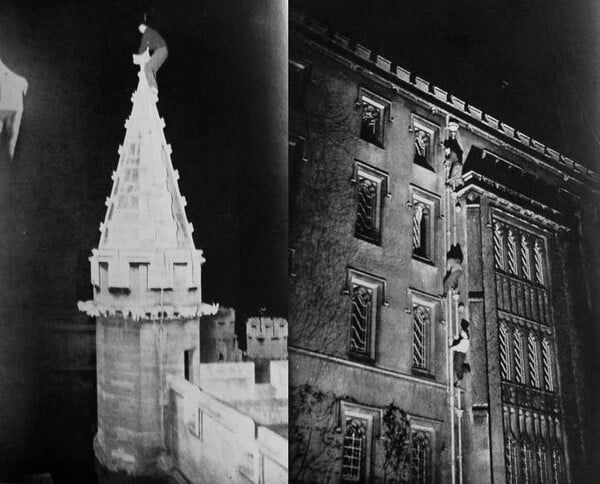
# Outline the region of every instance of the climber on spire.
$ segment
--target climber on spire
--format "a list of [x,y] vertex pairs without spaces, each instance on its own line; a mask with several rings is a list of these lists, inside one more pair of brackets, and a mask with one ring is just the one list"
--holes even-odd
[[138,56],[143,55],[147,50],[150,57],[144,66],[144,70],[148,84],[152,88],[157,91],[158,90],[156,78],[157,72],[168,57],[168,51],[166,42],[162,36],[154,29],[148,26],[147,16],[145,13],[142,22],[139,24],[138,29],[142,35],[141,41],[138,51]]

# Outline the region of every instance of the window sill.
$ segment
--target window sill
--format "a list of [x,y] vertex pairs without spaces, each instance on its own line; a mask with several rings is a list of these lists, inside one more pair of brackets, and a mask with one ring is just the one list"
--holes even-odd
[[375,237],[370,237],[363,235],[357,234],[355,231],[354,237],[358,239],[365,242],[381,247],[381,236]]
[[374,366],[376,362],[374,358],[369,355],[356,353],[352,352],[348,352],[347,357],[349,360],[359,362],[368,365]]
[[417,377],[429,380],[434,381],[436,380],[435,375],[434,375],[428,370],[424,368],[417,367],[413,367],[412,370],[412,374]]
[[365,142],[380,149],[384,150],[385,148],[383,143],[382,142],[378,142],[367,139],[361,136],[359,136],[360,139]]
[[412,259],[421,263],[434,267],[436,267],[435,263],[430,259],[429,258],[413,254],[412,257]]
[[421,167],[427,170],[433,172],[431,173],[436,173],[436,171],[434,167],[425,162],[421,162],[416,160],[413,160],[414,165],[417,166]]

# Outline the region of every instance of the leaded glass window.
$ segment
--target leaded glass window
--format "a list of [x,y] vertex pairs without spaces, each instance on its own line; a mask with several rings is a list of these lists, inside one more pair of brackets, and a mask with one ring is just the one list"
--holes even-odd
[[544,285],[544,274],[543,251],[542,244],[540,239],[536,239],[534,243],[534,266],[535,282]]
[[357,197],[357,209],[355,231],[356,235],[362,237],[369,239],[378,238],[377,222],[378,210],[378,198],[379,184],[373,180],[369,178],[359,176],[358,180]]
[[431,452],[429,435],[425,431],[417,430],[412,433],[411,452],[411,484],[427,484],[431,482]]
[[413,363],[414,367],[422,369],[428,369],[429,365],[429,342],[430,320],[430,313],[428,308],[417,305],[413,307]]
[[369,341],[373,315],[373,290],[358,284],[353,284],[352,291],[352,305],[351,324],[350,351],[355,353],[364,354],[369,354]]
[[535,387],[539,387],[539,371],[538,348],[537,339],[531,332],[528,336],[527,346],[528,348],[529,378],[529,384]]
[[366,444],[366,422],[358,418],[350,418],[346,420],[343,445],[342,466],[342,477],[347,482],[360,482],[364,472],[364,468]]
[[494,252],[494,256],[495,268],[503,270],[504,268],[504,230],[502,226],[497,222],[494,223],[493,242]]
[[499,336],[500,358],[500,364],[501,376],[503,380],[510,381],[510,371],[509,348],[509,334],[508,329],[505,323],[501,322],[499,329]]
[[381,218],[383,195],[384,190],[387,190],[387,175],[376,169],[360,162],[356,161],[354,169],[355,170],[352,182],[356,184],[356,205],[355,236],[364,240],[374,243],[379,244],[381,239]]
[[413,254],[421,257],[428,258],[430,256],[428,248],[429,228],[429,207],[424,203],[419,201],[414,203],[413,207],[412,230]]
[[521,460],[522,484],[530,484],[533,482],[533,478],[534,458],[530,442],[524,441],[521,444]]
[[360,101],[361,109],[361,124],[360,137],[364,140],[379,146],[383,146],[384,117],[386,105],[376,100],[371,96],[363,94]]
[[538,482],[541,484],[550,484],[551,480],[551,471],[550,460],[546,448],[542,445],[537,448],[537,466]]
[[515,438],[511,435],[508,436],[505,447],[506,473],[507,480],[507,484],[518,484],[518,471],[519,467],[518,448]]
[[542,363],[544,390],[550,391],[554,390],[553,382],[552,367],[551,352],[550,343],[547,338],[543,338],[541,347]]
[[516,381],[519,383],[525,383],[524,379],[523,364],[524,360],[523,355],[523,339],[521,331],[519,329],[515,329],[513,339],[513,365],[515,376]]
[[531,271],[531,261],[529,240],[526,236],[522,234],[521,237],[520,256],[521,254],[521,268],[522,274],[525,279],[531,280],[532,276]]
[[517,264],[516,241],[514,230],[510,229],[508,230],[507,245],[507,253],[508,271],[512,274],[517,274]]

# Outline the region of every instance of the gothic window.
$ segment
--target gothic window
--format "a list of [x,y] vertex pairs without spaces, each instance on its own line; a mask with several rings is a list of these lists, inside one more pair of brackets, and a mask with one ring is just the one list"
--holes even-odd
[[353,284],[352,293],[352,315],[351,324],[350,351],[359,354],[368,354],[370,329],[372,325],[373,310],[373,290],[362,286],[358,284]]
[[435,224],[436,202],[430,194],[413,186],[412,204],[412,237],[413,257],[431,262],[434,260],[435,234]]
[[539,484],[549,484],[552,482],[551,473],[550,460],[546,449],[543,445],[539,445],[537,451],[537,471]]
[[523,440],[521,444],[521,462],[522,484],[533,484],[533,476],[534,460],[531,445],[527,440]]
[[364,240],[374,243],[379,244],[381,240],[381,218],[383,194],[383,190],[387,189],[387,175],[359,162],[355,162],[355,174],[353,180],[356,184],[356,205],[355,236]]
[[343,445],[342,466],[342,477],[345,482],[362,482],[362,478],[364,474],[366,447],[366,421],[355,417],[346,419]]
[[428,208],[424,203],[418,202],[414,204],[412,224],[413,244],[413,254],[426,258],[428,257],[427,244],[428,240],[428,228],[429,216],[430,216]]
[[431,482],[431,451],[430,438],[427,432],[420,430],[412,432],[411,441],[411,459],[410,463],[411,467],[411,484],[427,484]]
[[438,129],[438,127],[419,117],[413,114],[412,117],[412,127],[414,147],[414,151],[413,162],[418,165],[422,166],[426,168],[433,169],[434,165],[434,158],[435,134]]
[[308,83],[308,79],[310,74],[310,70],[308,66],[291,59],[289,61],[289,103],[291,108],[303,111],[305,107],[306,92]]
[[515,377],[516,381],[521,384],[525,383],[524,377],[523,364],[524,363],[523,356],[523,340],[521,331],[519,329],[515,329],[513,337],[513,365]]
[[430,326],[430,309],[420,305],[415,305],[413,308],[413,366],[418,369],[428,370],[430,366],[429,356]]
[[553,478],[555,483],[560,483],[564,482],[564,466],[563,462],[562,453],[559,448],[554,448],[552,454],[552,472]]
[[502,225],[497,222],[494,222],[493,242],[494,254],[494,260],[496,269],[504,270],[504,229]]
[[516,242],[516,238],[513,229],[508,229],[507,246],[507,256],[508,270],[510,274],[517,275],[517,263]]
[[390,110],[390,102],[362,88],[360,90],[358,104],[361,110],[361,122],[360,137],[370,143],[383,147],[384,139],[384,122],[386,113]]
[[508,381],[510,380],[510,371],[509,348],[509,336],[508,329],[505,322],[501,322],[499,328],[499,336],[500,358],[500,366],[501,376],[503,380]]
[[542,341],[541,349],[543,380],[543,384],[544,390],[550,391],[554,391],[553,382],[551,352],[550,343],[548,339],[544,337]]
[[529,382],[530,386],[539,387],[539,371],[538,348],[537,339],[531,332],[528,336],[527,346],[528,350],[529,376]]
[[521,236],[520,252],[521,260],[521,267],[522,275],[526,280],[531,280],[532,276],[531,271],[531,258],[529,242],[529,238],[523,234]]
[[507,478],[507,484],[518,484],[518,449],[516,441],[514,437],[511,433],[507,439],[505,447],[506,474]]
[[542,243],[540,239],[536,239],[534,243],[534,266],[535,282],[544,285],[544,275],[543,250]]
[[348,284],[351,300],[351,304],[349,336],[349,356],[356,357],[362,359],[373,360],[375,355],[375,333],[379,309],[383,296],[383,281],[372,276],[367,275],[351,269],[349,272],[349,279]]

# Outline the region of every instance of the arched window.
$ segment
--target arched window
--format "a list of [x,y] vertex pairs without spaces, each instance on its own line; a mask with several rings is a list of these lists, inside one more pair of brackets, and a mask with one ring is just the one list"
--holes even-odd
[[413,206],[412,234],[413,246],[413,254],[421,257],[428,258],[430,257],[429,248],[429,217],[430,215],[428,206],[421,202],[415,202]]
[[552,454],[552,472],[553,478],[555,483],[560,483],[564,482],[564,465],[563,461],[562,452],[559,447],[554,447]]
[[351,352],[362,354],[368,354],[369,350],[369,334],[372,323],[373,307],[373,293],[372,289],[357,284],[353,284],[352,289],[352,305],[351,324],[350,347]]
[[520,252],[521,258],[521,267],[522,275],[526,280],[531,280],[532,276],[531,271],[531,258],[529,238],[523,234],[521,236]]
[[494,259],[495,267],[498,269],[504,270],[505,263],[504,260],[504,228],[498,222],[494,222],[493,242],[494,252]]
[[502,321],[499,327],[499,338],[500,360],[500,365],[501,375],[502,379],[506,381],[510,381],[510,370],[509,347],[509,332],[506,323]]
[[431,452],[429,435],[424,431],[418,430],[412,433],[411,452],[411,484],[427,484],[431,482]]
[[378,184],[370,178],[359,176],[357,188],[357,211],[355,231],[357,235],[367,238],[375,238],[377,231],[378,197]]
[[521,442],[520,448],[521,452],[521,470],[522,478],[521,482],[524,484],[533,484],[533,478],[534,458],[531,444],[525,437]]
[[537,339],[531,332],[528,336],[527,346],[528,350],[528,354],[529,382],[530,386],[539,387],[539,369],[538,350],[538,346]]
[[516,381],[519,383],[524,383],[523,360],[523,339],[521,331],[519,329],[515,329],[513,339],[513,365],[515,376]]
[[507,484],[516,484],[519,482],[518,475],[519,464],[518,451],[518,447],[515,439],[510,430],[507,440],[506,438],[505,451],[506,473],[507,480]]
[[508,270],[510,274],[517,275],[517,255],[516,238],[513,229],[508,229],[507,246],[507,254]]
[[554,391],[553,380],[551,350],[550,343],[548,338],[544,337],[542,341],[541,350],[542,360],[543,382],[544,390],[550,391]]
[[545,283],[543,258],[544,256],[542,243],[540,239],[536,239],[534,243],[534,266],[535,282],[543,285]]
[[345,482],[360,482],[364,473],[364,468],[366,444],[366,427],[365,422],[357,418],[347,419],[344,436],[342,462],[342,476]]
[[422,369],[429,369],[429,352],[430,318],[429,309],[418,305],[413,306],[413,363],[414,367]]
[[538,480],[539,484],[549,484],[552,482],[552,478],[550,460],[549,456],[548,451],[543,444],[538,446],[537,453],[537,468]]

